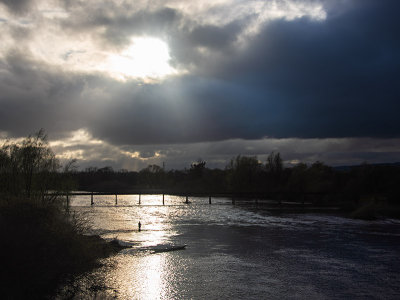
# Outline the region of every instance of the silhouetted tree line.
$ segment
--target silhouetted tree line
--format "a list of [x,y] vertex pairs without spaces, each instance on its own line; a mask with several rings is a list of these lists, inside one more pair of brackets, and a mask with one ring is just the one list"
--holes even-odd
[[322,202],[339,201],[356,203],[361,200],[366,199],[384,200],[395,204],[400,195],[400,165],[371,165],[365,164],[358,166],[336,169],[318,161],[310,165],[301,162],[293,167],[284,167],[280,153],[272,152],[264,163],[259,161],[256,156],[244,156],[240,155],[231,159],[225,169],[208,169],[205,161],[201,160],[191,164],[190,169],[178,170],[167,170],[157,165],[150,165],[138,172],[133,172],[125,170],[114,171],[111,167],[99,168],[92,167],[80,172],[76,172],[74,176],[81,190],[98,191],[129,191],[143,189],[157,189],[174,193],[200,193],[204,194],[223,193],[234,193],[240,195],[256,195],[261,197],[291,200],[317,201]]
[[239,195],[301,201],[326,202],[339,201],[356,204],[361,200],[369,199],[397,203],[400,196],[400,164],[376,165],[365,164],[344,168],[333,168],[318,161],[310,165],[300,163],[292,167],[284,167],[280,153],[271,153],[263,163],[255,156],[245,156],[239,155],[231,159],[224,169],[210,169],[204,160],[200,159],[190,165],[189,169],[179,170],[167,170],[157,165],[150,165],[138,172],[123,170],[116,171],[111,167],[96,168],[91,166],[82,171],[76,171],[73,160],[62,168],[48,144],[45,133],[42,129],[35,135],[29,136],[19,143],[5,143],[0,149],[0,194],[2,200],[14,198],[37,199],[46,202],[53,202],[68,190],[127,192],[138,190],[159,190],[172,193],[193,193],[206,194],[233,193]]

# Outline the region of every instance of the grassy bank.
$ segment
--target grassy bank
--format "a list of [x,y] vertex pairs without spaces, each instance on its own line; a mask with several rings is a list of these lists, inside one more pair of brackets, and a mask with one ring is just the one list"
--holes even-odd
[[361,204],[355,209],[350,213],[350,217],[358,219],[367,220],[375,220],[379,218],[386,217],[391,218],[400,219],[400,206],[398,205],[389,204],[384,202],[379,202],[371,200]]
[[45,205],[22,200],[18,200],[11,203],[0,203],[0,232],[1,240],[2,266],[0,270],[1,289],[0,294],[3,299],[36,299],[51,298],[58,286],[70,278],[98,266],[98,259],[108,256],[122,249],[115,243],[107,243],[99,237],[82,235],[80,227],[76,225],[60,206],[54,205]]

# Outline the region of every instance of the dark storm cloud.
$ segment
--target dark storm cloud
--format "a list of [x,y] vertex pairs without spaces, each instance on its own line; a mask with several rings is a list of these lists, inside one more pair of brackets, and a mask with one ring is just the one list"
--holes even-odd
[[[171,53],[171,61],[174,66],[189,69],[202,77],[208,77],[208,63],[214,66],[219,66],[226,59],[236,59],[230,56],[235,52],[235,49],[237,40],[245,27],[244,20],[240,19],[222,26],[210,25],[203,25],[187,21],[183,27],[173,31],[168,37]],[[204,72],[200,71],[203,67]]]
[[0,0],[0,4],[4,4],[9,10],[15,13],[19,13],[24,12],[28,10],[32,2],[35,2],[32,0]]
[[221,27],[213,25],[201,25],[193,29],[189,34],[189,39],[193,46],[198,46],[210,48],[214,50],[224,50],[224,48],[232,46],[233,42],[237,39],[238,33],[240,33],[241,27],[239,23],[235,22]]
[[38,130],[43,127],[48,129],[53,132],[56,136],[74,129],[78,126],[85,126],[78,120],[83,120],[82,115],[86,108],[84,104],[78,104],[85,83],[81,79],[63,74],[59,69],[49,67],[29,58],[28,53],[23,53],[15,50],[14,53],[9,54],[0,65],[0,88],[1,92],[0,97],[1,108],[0,113],[0,128],[5,131],[9,132],[11,136],[23,136]]
[[[313,22],[307,18],[289,22],[281,20],[268,23],[260,34],[254,40],[246,51],[233,58],[225,65],[206,65],[204,71],[237,84],[252,88],[263,98],[254,108],[263,112],[257,116],[261,123],[258,131],[259,137],[264,135],[281,137],[288,136],[317,137],[336,136],[400,136],[400,120],[398,116],[400,95],[398,82],[400,66],[398,30],[400,23],[397,14],[400,3],[395,1],[357,1],[358,5],[339,15],[331,18],[329,13],[326,22]],[[271,110],[263,110],[268,105]]]

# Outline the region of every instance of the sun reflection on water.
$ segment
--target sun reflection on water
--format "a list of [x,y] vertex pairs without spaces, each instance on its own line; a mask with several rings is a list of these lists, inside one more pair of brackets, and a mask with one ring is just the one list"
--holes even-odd
[[115,273],[113,274],[114,280],[117,280],[118,289],[122,295],[118,295],[122,298],[133,299],[159,299],[164,298],[166,289],[162,276],[166,271],[164,262],[166,257],[162,255],[149,255],[144,257],[132,257],[129,260],[123,259],[124,265],[115,269]]
[[[197,215],[193,212],[195,204],[184,205],[184,197],[165,195],[165,205],[162,204],[163,195],[141,195],[141,205],[138,205],[138,195],[124,195],[118,198],[118,207],[114,202],[116,197],[112,195],[104,196],[96,195],[94,206],[87,206],[90,198],[83,196],[72,201],[76,208],[84,213],[92,222],[94,233],[98,234],[107,239],[117,239],[122,242],[126,242],[133,247],[121,251],[118,255],[108,258],[108,266],[88,275],[94,283],[90,283],[88,286],[99,286],[99,281],[104,287],[101,291],[95,293],[95,299],[107,299],[111,298],[124,299],[172,299],[181,297],[177,294],[178,286],[187,284],[186,280],[182,281],[181,278],[187,278],[184,274],[186,268],[180,252],[168,252],[152,253],[153,246],[171,244],[180,244],[179,232],[176,225],[189,217],[197,219]],[[205,204],[203,210],[208,208],[208,202],[200,199]],[[140,233],[137,226],[140,220],[142,225]],[[88,297],[92,297],[93,293],[89,291]],[[190,199],[196,204],[197,199]]]
[[[121,207],[96,207],[82,208],[88,211],[93,211],[97,217],[97,221],[94,225],[102,237],[108,239],[116,238],[120,241],[129,242],[133,244],[132,248],[123,250],[117,255],[106,260],[111,266],[104,269],[97,274],[92,275],[95,282],[99,278],[103,278],[105,289],[94,295],[95,299],[107,299],[111,298],[124,299],[169,299],[174,298],[171,294],[171,267],[168,263],[168,253],[153,253],[149,249],[154,246],[168,244],[176,233],[169,221],[171,207],[166,206],[149,206]],[[159,202],[160,198],[156,197],[145,197],[146,202]],[[137,221],[142,223],[142,230],[138,232]],[[87,297],[93,297],[90,293]]]
[[[136,228],[136,230],[129,232],[119,233],[118,239],[127,241],[131,241],[136,244],[132,249],[128,249],[125,254],[117,257],[119,266],[110,273],[112,285],[120,293],[117,298],[126,299],[166,299],[170,298],[168,292],[170,289],[168,280],[170,269],[166,264],[166,254],[162,253],[152,254],[148,251],[142,251],[149,247],[169,243],[171,235],[175,234],[171,224],[168,219],[170,212],[169,207],[159,205],[162,200],[159,195],[145,195],[141,200],[148,205],[139,206],[134,209],[128,207],[112,212],[112,216],[110,216],[109,223],[117,224],[117,228]],[[137,224],[140,221],[142,225],[140,233],[138,230]]]

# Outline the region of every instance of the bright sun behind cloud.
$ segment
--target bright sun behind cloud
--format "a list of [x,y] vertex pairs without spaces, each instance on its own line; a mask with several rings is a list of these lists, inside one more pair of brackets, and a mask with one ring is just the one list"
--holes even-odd
[[111,76],[121,80],[126,80],[132,78],[138,78],[147,81],[162,79],[164,76],[176,74],[177,72],[174,68],[169,65],[170,57],[168,45],[163,41],[157,38],[143,37],[133,38],[131,45],[125,50],[122,53],[110,55],[106,64],[105,69]]

